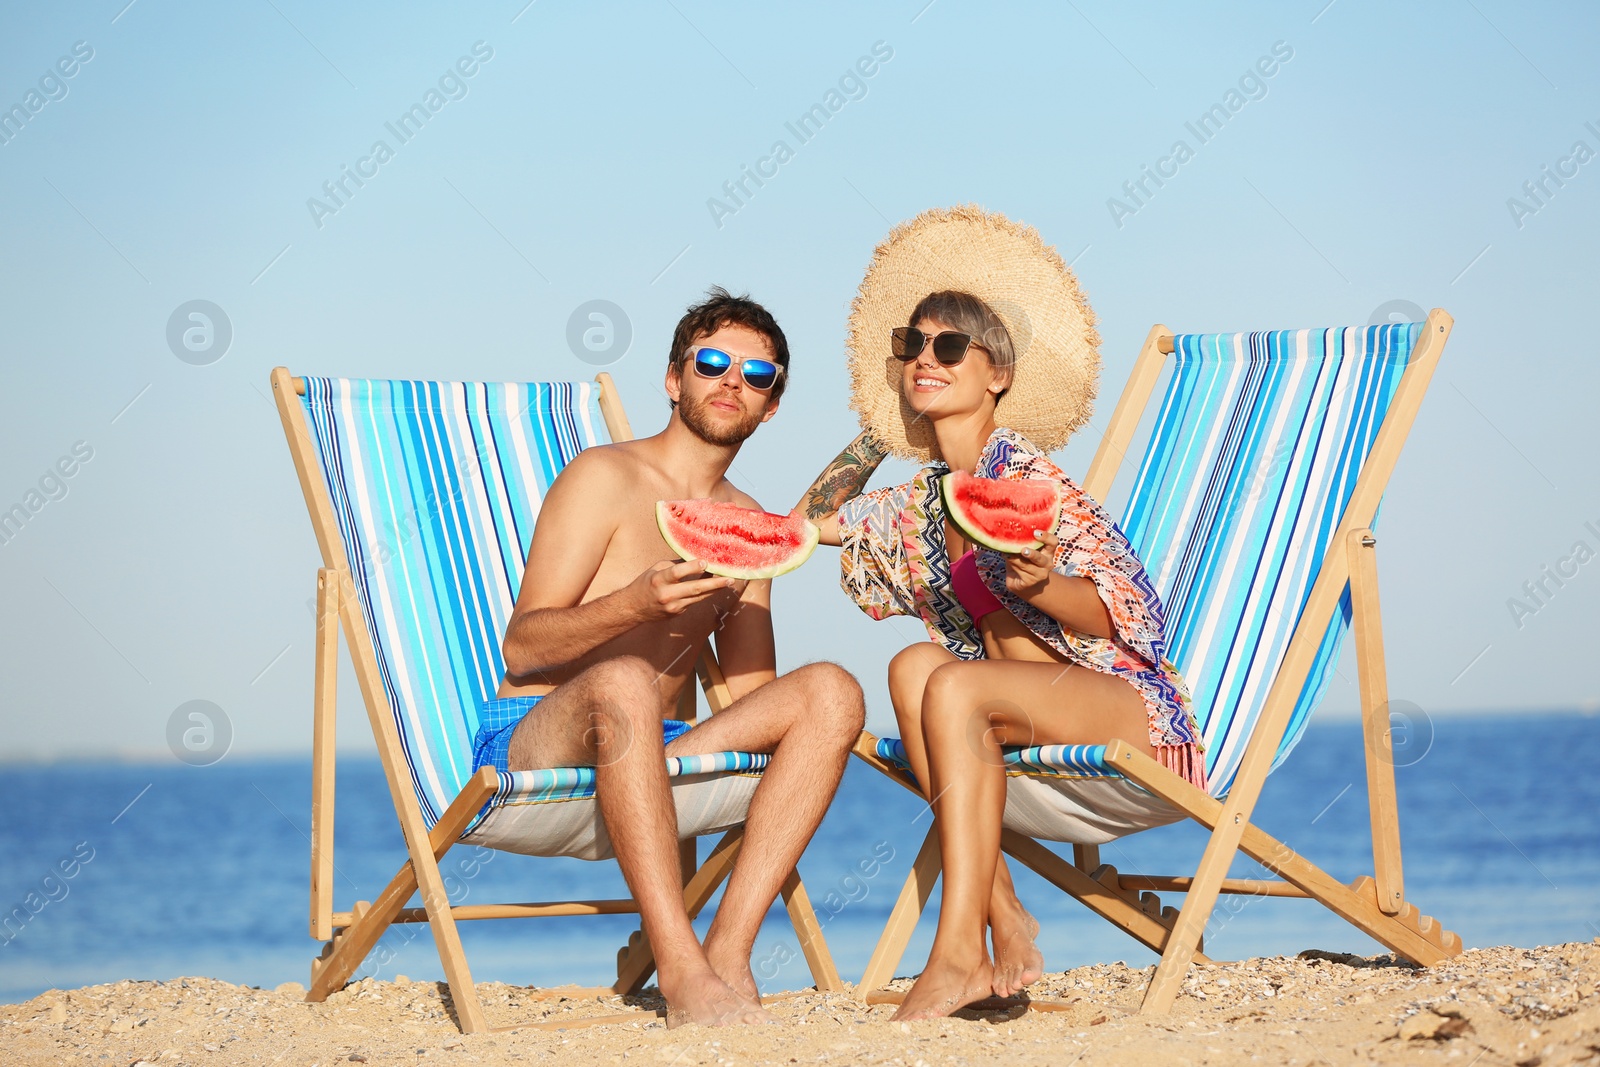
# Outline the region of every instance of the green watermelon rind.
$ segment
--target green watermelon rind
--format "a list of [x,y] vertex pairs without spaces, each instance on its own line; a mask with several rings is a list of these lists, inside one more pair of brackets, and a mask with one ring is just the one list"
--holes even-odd
[[[820,531],[816,525],[804,519],[805,540],[793,553],[776,564],[765,568],[742,568],[705,559],[707,573],[740,580],[766,580],[791,572],[805,563],[819,543]],[[656,503],[656,516],[658,528],[668,547],[682,559],[702,558],[689,552],[670,532],[671,520],[667,505],[683,501],[663,501]]]
[[[939,478],[940,494],[946,514],[968,540],[1003,554],[1016,554],[1022,550],[1041,547],[1042,541],[1035,539],[1011,542],[994,537],[977,526],[972,516],[967,514],[956,499],[952,488],[957,472],[952,472]],[[1054,512],[1048,525],[1038,528],[1053,530],[1060,517],[1062,501],[1058,491]]]

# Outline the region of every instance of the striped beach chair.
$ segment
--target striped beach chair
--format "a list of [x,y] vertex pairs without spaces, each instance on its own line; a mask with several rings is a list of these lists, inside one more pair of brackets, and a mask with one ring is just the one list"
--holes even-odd
[[[561,469],[586,447],[632,436],[608,374],[588,382],[515,384],[297,378],[280,366],[270,376],[277,405],[323,559],[317,578],[310,923],[312,938],[328,942],[313,966],[308,1001],[321,1001],[345,984],[393,922],[430,924],[463,1032],[487,1028],[456,927],[457,920],[638,913],[633,899],[452,905],[438,861],[458,842],[538,856],[611,857],[611,846],[594,797],[594,770],[582,767],[503,773],[470,767],[479,709],[503,679],[501,641],[514,604],[542,496]],[[341,623],[410,857],[375,901],[333,912],[334,707]],[[679,830],[686,908],[696,915],[730,871],[740,845],[745,814],[768,756],[725,752],[667,759]],[[843,989],[798,875],[792,871],[782,893],[819,989]],[[587,992],[633,993],[655,969],[649,944],[637,931],[619,954],[615,985]],[[709,649],[696,669],[712,713],[731,702],[719,668]],[[697,837],[724,833],[702,866],[698,864]],[[688,685],[676,714],[696,719],[696,690]],[[407,906],[420,890],[421,907]]]
[[[1163,599],[1171,658],[1190,684],[1206,747],[1208,791],[1202,792],[1129,745],[1035,747],[1005,752],[1008,768],[1003,850],[1162,956],[1142,1004],[1145,1011],[1166,1011],[1174,1001],[1220,893],[1314,898],[1401,956],[1427,966],[1460,952],[1461,941],[1405,900],[1372,530],[1380,500],[1453,324],[1438,308],[1421,323],[1231,334],[1176,334],[1153,327],[1083,484],[1092,496],[1104,500],[1164,371],[1166,384],[1122,524]],[[1266,776],[1293,750],[1330,680],[1343,639],[1353,622],[1363,721],[1375,875],[1343,884],[1250,822]],[[1187,817],[1211,832],[1202,860],[1192,876],[1131,876],[1099,863],[1098,844]],[[941,868],[937,835],[930,830],[859,987],[864,998],[891,978]],[[863,735],[855,754],[915,790],[899,740]],[[1278,876],[1270,879],[1230,879],[1229,867],[1240,850]],[[1074,843],[1072,863],[1039,843],[1040,839]],[[1160,905],[1159,890],[1187,894],[1181,911]]]

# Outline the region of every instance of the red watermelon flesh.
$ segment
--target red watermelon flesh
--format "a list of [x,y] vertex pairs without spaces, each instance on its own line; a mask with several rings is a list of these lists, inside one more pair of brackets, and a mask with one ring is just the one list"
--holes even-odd
[[1062,504],[1060,483],[1046,479],[1000,479],[980,478],[961,470],[942,477],[940,487],[946,513],[969,540],[1002,553],[1016,553],[1042,544],[1032,531],[1053,531],[1059,519]]
[[797,511],[782,516],[707,499],[659,501],[656,506],[658,527],[668,546],[684,560],[703,560],[709,573],[739,579],[767,579],[798,568],[808,558],[818,542],[819,530]]

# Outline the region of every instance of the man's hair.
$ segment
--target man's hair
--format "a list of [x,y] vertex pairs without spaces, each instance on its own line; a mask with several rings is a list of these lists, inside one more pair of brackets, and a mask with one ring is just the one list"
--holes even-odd
[[[911,312],[907,325],[915,327],[918,322],[925,318],[936,320],[954,329],[968,334],[987,351],[991,365],[995,370],[1014,373],[1015,352],[1009,332],[998,314],[982,299],[966,292],[946,290],[932,293],[922,299]],[[1003,389],[996,399],[1005,394]]]
[[771,346],[773,361],[781,368],[770,394],[770,400],[777,401],[786,387],[789,353],[786,338],[774,317],[761,305],[745,295],[734,296],[718,285],[709,289],[705,300],[688,308],[676,327],[669,356],[669,367],[681,368],[689,349],[699,340],[728,325],[744,326],[765,336]]

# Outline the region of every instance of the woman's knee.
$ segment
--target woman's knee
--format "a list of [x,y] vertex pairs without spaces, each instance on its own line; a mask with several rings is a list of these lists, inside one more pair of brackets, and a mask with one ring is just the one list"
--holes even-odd
[[919,642],[903,649],[890,660],[888,671],[888,681],[891,688],[900,687],[921,686],[932,671],[945,664],[954,661],[947,651],[931,642]]
[[921,723],[924,732],[950,726],[970,713],[968,674],[962,661],[938,666],[926,678],[919,710]]
[[924,707],[934,706],[942,708],[949,705],[965,702],[973,690],[974,663],[959,660],[938,666],[929,673],[924,688]]
[[903,649],[892,658],[888,666],[887,681],[896,716],[905,730],[920,725],[921,706],[927,681],[931,673],[943,665],[954,661],[949,653],[931,642],[919,642]]
[[921,724],[924,731],[959,729],[985,734],[998,731],[997,736],[1010,732],[1021,712],[1017,705],[994,692],[992,685],[984,676],[986,665],[980,661],[957,661],[939,667],[929,675],[921,704]]

